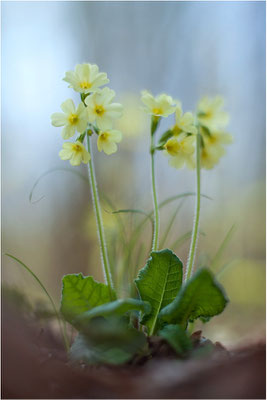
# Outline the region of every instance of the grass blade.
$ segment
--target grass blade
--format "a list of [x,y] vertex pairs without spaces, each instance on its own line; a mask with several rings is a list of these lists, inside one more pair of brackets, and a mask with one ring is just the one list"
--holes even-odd
[[[130,244],[131,250],[134,248],[137,241],[141,232],[143,225],[148,221],[146,220],[150,219],[152,223],[152,229],[153,227],[153,210],[148,213],[146,213],[146,217],[139,223],[135,229],[135,230],[132,235],[133,239],[131,239]],[[161,208],[170,203],[178,199],[185,198],[183,197],[195,196],[195,192],[187,192],[179,195],[173,196],[168,198],[159,204],[159,208]],[[201,196],[211,200],[211,198],[205,195],[201,195]],[[138,210],[142,213],[145,213],[141,210]],[[153,236],[153,229],[152,231],[152,238]]]
[[165,243],[169,233],[172,227],[176,217],[181,208],[183,204],[183,202],[181,202],[178,206],[175,211],[171,217],[164,233],[163,236],[162,240],[160,242],[159,248],[163,248],[163,247]]
[[222,279],[221,278],[229,268],[234,267],[237,263],[238,265],[239,260],[235,259],[237,260],[233,260],[224,264],[220,270],[215,274],[217,275],[215,275],[218,280]]
[[[149,220],[152,225],[152,240],[153,238],[153,210],[146,212],[142,210],[132,209],[124,209],[122,210],[116,210],[112,212],[116,215],[119,215],[123,213],[137,213],[145,216],[134,229],[128,244],[127,247],[125,245],[125,252],[124,257],[123,266],[118,276],[118,285],[122,284],[121,279],[125,276],[125,272],[130,270],[132,266],[132,254],[137,244],[145,224]],[[163,201],[159,205],[159,209],[170,203],[176,200],[185,198],[186,197],[195,196],[195,192],[186,192],[181,194],[169,197]],[[187,239],[187,235],[185,238],[181,237],[173,243],[177,246],[180,246]],[[205,195],[200,195],[203,197],[211,200],[211,198]],[[191,230],[189,233],[189,239],[191,236]],[[172,249],[176,247],[171,246]],[[151,246],[149,250],[150,253]]]
[[41,175],[39,177],[35,182],[33,185],[29,195],[29,200],[31,204],[33,204],[37,203],[42,200],[45,196],[42,196],[38,199],[33,201],[32,199],[34,191],[38,185],[41,180],[46,176],[52,173],[57,171],[61,171],[70,172],[81,178],[83,180],[87,182],[88,182],[88,179],[83,175],[79,172],[75,170],[70,168],[59,167],[48,170]]
[[[197,194],[194,192],[186,192],[179,195],[172,196],[168,198],[159,204],[159,208],[160,208],[168,204],[173,201],[184,197],[194,196]],[[207,199],[212,200],[212,198],[206,195],[202,194],[201,195],[201,196]]]
[[213,270],[216,270],[218,265],[218,263],[224,251],[232,237],[233,234],[236,228],[236,226],[237,225],[233,224],[230,229],[227,233],[225,237],[211,262],[211,266],[209,267]]
[[[174,250],[176,250],[180,247],[181,247],[183,243],[187,240],[191,238],[192,231],[189,231],[182,235],[171,244],[170,248]],[[206,234],[202,231],[198,233],[203,236],[206,236]]]
[[127,213],[136,213],[144,215],[148,218],[153,222],[153,219],[151,213],[149,213],[149,214],[142,210],[136,209],[120,209],[122,210],[117,210],[112,212],[112,214]]
[[61,319],[59,313],[51,296],[43,284],[34,272],[20,260],[11,254],[5,253],[4,255],[8,256],[9,257],[17,262],[25,269],[29,272],[39,285],[42,289],[48,298],[57,317],[61,333],[63,337],[67,351],[69,350],[69,343],[65,332],[64,329],[62,331]]

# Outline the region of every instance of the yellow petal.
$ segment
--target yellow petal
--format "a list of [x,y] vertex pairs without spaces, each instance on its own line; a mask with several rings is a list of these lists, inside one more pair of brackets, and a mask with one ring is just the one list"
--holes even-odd
[[64,113],[69,114],[75,113],[75,107],[74,103],[72,99],[67,99],[66,101],[61,104],[61,108]]

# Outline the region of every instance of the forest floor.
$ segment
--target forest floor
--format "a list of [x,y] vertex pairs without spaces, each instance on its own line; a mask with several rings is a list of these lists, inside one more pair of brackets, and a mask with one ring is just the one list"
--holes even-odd
[[[2,399],[9,399],[53,399],[61,398],[68,399],[116,398],[118,399],[137,398],[171,399],[265,399],[265,382],[266,374],[265,351],[265,341],[252,343],[229,352],[219,343],[214,343],[214,351],[187,359],[179,359],[163,341],[155,338],[150,341],[153,356],[148,359],[139,359],[122,366],[88,366],[81,363],[73,363],[68,360],[66,353],[59,340],[50,329],[40,329],[37,324],[33,325],[28,323],[10,307],[2,304]],[[203,341],[200,330],[194,334],[195,347],[199,347]]]

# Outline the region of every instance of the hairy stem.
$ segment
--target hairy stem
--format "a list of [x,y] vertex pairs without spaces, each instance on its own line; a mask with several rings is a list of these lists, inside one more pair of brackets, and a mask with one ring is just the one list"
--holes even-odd
[[152,251],[157,251],[158,249],[159,235],[159,210],[157,196],[156,190],[155,169],[155,161],[154,156],[155,158],[154,141],[154,135],[151,135],[151,152],[150,150],[151,156],[151,167],[152,187],[152,192],[154,207],[154,223],[153,236],[152,247]]
[[90,137],[87,133],[87,142],[88,152],[90,153],[91,157],[88,164],[88,168],[90,184],[94,209],[96,220],[99,241],[100,245],[100,249],[101,259],[105,280],[109,288],[110,292],[110,297],[111,301],[114,300],[113,284],[111,272],[109,264],[107,250],[105,240],[101,211],[96,181],[95,174],[94,170],[93,157],[91,150]]
[[186,270],[185,280],[188,280],[191,276],[193,268],[195,256],[198,237],[199,228],[200,210],[200,172],[201,168],[200,163],[200,134],[198,131],[196,141],[196,174],[197,172],[196,181],[196,190],[197,194],[195,206],[195,210],[193,227],[190,248],[189,255],[187,263]]

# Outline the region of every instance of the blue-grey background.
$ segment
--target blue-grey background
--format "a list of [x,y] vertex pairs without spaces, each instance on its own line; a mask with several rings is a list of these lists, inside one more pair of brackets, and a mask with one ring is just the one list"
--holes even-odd
[[[109,195],[117,208],[151,208],[148,119],[140,109],[139,93],[143,89],[150,89],[154,94],[165,92],[182,101],[184,110],[194,111],[200,96],[222,94],[231,119],[228,131],[234,136],[234,143],[216,168],[202,173],[202,192],[212,197],[213,201],[202,200],[201,228],[207,235],[200,240],[198,250],[213,255],[233,222],[237,225],[236,233],[226,251],[225,260],[237,259],[239,264],[224,277],[232,302],[223,338],[240,338],[239,325],[233,328],[231,311],[241,315],[243,334],[263,325],[265,241],[265,2],[2,2],[2,249],[20,258],[36,271],[56,298],[60,296],[60,279],[64,273],[78,272],[93,273],[98,279],[102,280],[89,190],[83,181],[64,171],[56,171],[43,178],[33,195],[34,200],[44,195],[43,200],[32,205],[29,201],[29,194],[36,179],[44,172],[52,168],[68,167],[68,163],[59,160],[58,153],[62,145],[60,130],[50,126],[50,115],[59,110],[60,104],[68,97],[78,100],[78,96],[62,81],[65,71],[73,69],[77,63],[88,62],[98,64],[101,71],[107,72],[111,86],[117,93],[117,100],[125,105],[125,117],[119,126],[125,136],[118,153],[109,157],[104,154],[95,154],[99,189]],[[194,172],[170,169],[165,157],[160,154],[156,157],[159,200],[175,194],[194,190]],[[34,298],[40,296],[39,288],[13,261],[3,258],[3,281],[20,286]],[[194,203],[191,198],[185,202],[172,231],[172,238],[191,229]],[[186,262],[189,242],[180,251],[179,256]],[[161,222],[162,230],[170,209],[162,211]],[[76,169],[86,175],[86,166]],[[247,322],[253,314],[257,321]]]

